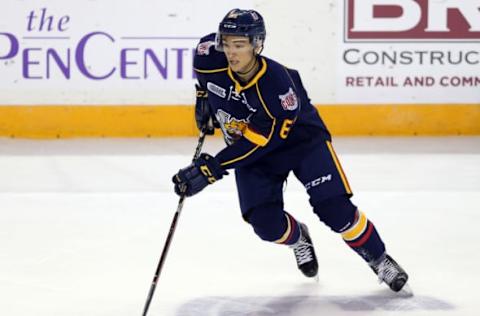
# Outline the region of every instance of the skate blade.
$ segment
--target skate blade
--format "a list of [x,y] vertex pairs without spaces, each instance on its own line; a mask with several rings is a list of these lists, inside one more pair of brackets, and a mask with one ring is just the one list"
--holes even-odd
[[319,275],[318,274],[313,278],[315,282],[316,283],[318,284],[319,282]]
[[414,295],[413,291],[409,285],[408,283],[404,285],[402,289],[398,292],[399,296],[407,298],[409,297],[413,297]]

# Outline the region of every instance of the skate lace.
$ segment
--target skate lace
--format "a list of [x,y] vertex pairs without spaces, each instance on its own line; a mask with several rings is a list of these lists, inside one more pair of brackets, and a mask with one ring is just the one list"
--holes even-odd
[[397,268],[395,266],[390,260],[386,259],[385,258],[378,266],[378,278],[380,283],[383,281],[388,284],[391,284],[398,274],[399,272]]
[[313,260],[313,255],[311,249],[312,245],[302,238],[298,243],[293,246],[294,253],[298,264],[299,265],[309,262]]

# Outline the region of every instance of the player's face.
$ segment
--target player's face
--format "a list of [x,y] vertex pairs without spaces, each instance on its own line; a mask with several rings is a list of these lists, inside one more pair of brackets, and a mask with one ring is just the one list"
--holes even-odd
[[230,67],[234,72],[238,72],[242,73],[248,71],[252,66],[255,60],[254,55],[254,51],[253,47],[250,43],[248,37],[238,36],[233,36],[227,35],[222,37],[222,45]]

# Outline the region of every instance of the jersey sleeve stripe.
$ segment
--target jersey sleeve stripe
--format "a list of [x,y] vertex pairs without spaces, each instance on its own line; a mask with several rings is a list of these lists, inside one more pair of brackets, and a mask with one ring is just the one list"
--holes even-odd
[[257,145],[251,150],[245,154],[241,156],[231,160],[221,163],[221,166],[226,166],[230,164],[234,163],[243,159],[247,157],[255,151],[261,146]]
[[253,143],[253,144],[258,145],[262,147],[266,146],[269,140],[264,136],[255,132],[252,130],[248,128],[244,131],[243,135],[246,139]]
[[194,68],[195,71],[201,73],[214,73],[226,71],[229,69],[227,68],[221,68],[217,69],[205,70]]

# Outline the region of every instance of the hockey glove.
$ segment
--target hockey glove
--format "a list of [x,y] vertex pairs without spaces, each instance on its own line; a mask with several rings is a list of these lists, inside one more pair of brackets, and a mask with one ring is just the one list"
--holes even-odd
[[229,173],[224,170],[218,161],[213,157],[203,152],[198,159],[194,160],[189,166],[179,170],[177,174],[173,176],[172,181],[173,181],[176,194],[180,195],[184,194],[188,197],[196,194],[205,188],[208,184],[212,184],[218,180],[222,179],[223,175],[227,175]]
[[201,131],[203,130],[207,135],[213,135],[215,127],[218,128],[220,127],[217,121],[212,113],[211,114],[210,107],[208,101],[208,93],[205,89],[198,85],[196,85],[196,93],[195,116],[197,128]]

